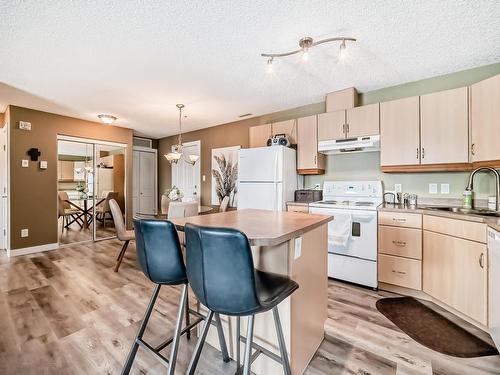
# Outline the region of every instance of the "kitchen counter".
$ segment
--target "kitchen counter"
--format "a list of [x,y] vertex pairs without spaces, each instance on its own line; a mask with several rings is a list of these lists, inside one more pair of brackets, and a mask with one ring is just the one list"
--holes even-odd
[[429,215],[449,218],[462,220],[474,222],[484,223],[490,227],[496,230],[500,231],[500,218],[494,217],[483,216],[474,214],[469,214],[461,212],[455,212],[441,211],[427,208],[426,206],[418,206],[418,205],[414,208],[404,207],[400,205],[396,205],[389,203],[384,203],[377,208],[378,211],[412,213]]
[[[226,227],[237,229],[246,234],[250,241],[255,267],[261,271],[277,273],[290,277],[299,284],[299,289],[281,303],[279,307],[285,340],[293,375],[302,374],[324,338],[324,324],[327,318],[328,286],[327,280],[328,238],[327,225],[334,218],[330,216],[295,212],[280,212],[250,209],[239,210],[170,220],[182,231],[186,222],[203,226]],[[254,342],[279,355],[278,344],[272,311],[256,315],[255,319]],[[252,364],[252,374],[281,374],[283,370],[280,364],[264,355],[260,355]],[[228,348],[231,358],[236,358],[236,317],[221,316],[224,331],[228,334]],[[206,341],[214,347],[219,349],[219,343],[216,329],[211,326]],[[246,328],[246,319],[242,319],[242,333]],[[245,345],[241,345],[241,359]],[[201,305],[200,310],[205,312],[205,308]]]

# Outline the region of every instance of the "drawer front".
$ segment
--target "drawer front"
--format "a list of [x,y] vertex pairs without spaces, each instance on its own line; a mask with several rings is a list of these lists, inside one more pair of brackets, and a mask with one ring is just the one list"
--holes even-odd
[[435,232],[449,235],[477,242],[486,243],[487,233],[487,226],[483,223],[473,222],[462,220],[448,218],[429,215],[424,215],[423,224],[424,222],[424,229]]
[[422,232],[420,229],[402,228],[387,226],[379,226],[378,231],[378,252],[383,254],[392,255],[421,260],[422,258]]
[[378,278],[379,282],[382,282],[412,289],[418,290],[422,290],[422,272],[421,261],[417,260],[381,254],[378,257]]
[[308,206],[300,205],[287,205],[287,211],[292,212],[296,212],[307,213],[309,212],[309,208]]
[[378,220],[379,224],[384,225],[403,227],[415,228],[422,229],[422,215],[420,214],[407,213],[391,212],[378,212]]

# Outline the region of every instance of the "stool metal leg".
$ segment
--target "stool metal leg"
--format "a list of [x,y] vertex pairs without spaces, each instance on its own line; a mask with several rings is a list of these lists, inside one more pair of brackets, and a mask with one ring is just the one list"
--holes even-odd
[[187,370],[187,374],[192,375],[194,374],[201,354],[206,337],[214,314],[214,312],[209,309],[202,332],[199,338]]
[[279,315],[278,307],[276,305],[273,309],[273,313],[277,334],[281,356],[282,363],[284,372],[285,375],[291,375],[291,371],[285,342]]
[[214,316],[217,328],[219,341],[221,349],[222,357],[224,362],[227,363],[231,360],[229,357],[226,343],[223,329],[222,324],[220,317],[218,313],[215,313]]
[[184,310],[185,308],[187,296],[187,288],[188,288],[187,284],[183,284],[182,292],[179,306],[177,319],[175,331],[172,344],[169,362],[169,366],[168,375],[175,375],[175,369],[180,336],[182,327]]
[[236,346],[236,361],[237,365],[236,370],[236,374],[239,374],[240,370],[240,349],[241,335],[240,316],[237,316],[236,321],[236,335],[237,339]]
[[124,375],[129,374],[131,368],[136,355],[137,351],[139,347],[138,340],[142,339],[143,335],[152,312],[157,298],[161,287],[161,285],[157,284],[154,290],[151,298],[147,308],[142,322],[131,349],[127,358],[126,363],[123,369],[121,374]]
[[253,331],[254,325],[254,315],[250,315],[248,319],[247,335],[245,349],[244,362],[243,371],[243,375],[250,375],[250,370],[251,364],[250,359],[252,352]]
[[[190,324],[190,316],[189,297],[189,286],[186,291],[186,309],[185,316],[186,326],[187,328]],[[188,330],[186,334],[188,341],[191,337],[191,330]]]

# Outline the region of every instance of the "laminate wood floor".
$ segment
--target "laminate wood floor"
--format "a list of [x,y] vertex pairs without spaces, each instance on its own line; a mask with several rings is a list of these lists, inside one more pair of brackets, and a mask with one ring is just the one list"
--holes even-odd
[[[134,244],[130,246],[119,273],[112,272],[121,245],[119,241],[109,240],[96,243],[72,245],[53,251],[13,258],[0,255],[0,374],[119,374],[149,299],[153,286],[136,267]],[[432,351],[413,341],[376,310],[375,303],[378,298],[395,294],[369,290],[330,280],[329,289],[329,318],[325,326],[325,339],[306,371],[307,375],[351,374],[500,374],[500,356],[469,359],[452,358]],[[173,330],[179,295],[179,287],[164,287],[145,335],[147,341],[157,344]],[[199,366],[198,374],[233,374],[235,370],[234,362],[224,365],[218,352],[206,344]],[[137,374],[162,374],[165,368],[140,349],[132,373]],[[180,345],[179,359],[176,373],[183,375],[196,341],[183,338]]]

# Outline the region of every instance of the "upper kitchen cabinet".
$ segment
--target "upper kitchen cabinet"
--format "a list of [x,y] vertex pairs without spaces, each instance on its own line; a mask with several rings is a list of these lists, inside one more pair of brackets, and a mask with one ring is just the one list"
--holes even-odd
[[293,120],[289,120],[278,122],[272,123],[271,127],[272,131],[272,136],[274,136],[278,134],[286,134],[291,144],[297,144],[297,132],[296,119],[291,119]]
[[500,148],[499,144],[500,134],[500,75],[495,76],[472,85],[470,87],[471,137],[471,162],[496,161],[496,166],[500,165]]
[[263,124],[265,125],[254,126],[249,128],[249,148],[258,147],[263,147],[267,145],[267,141],[271,136],[272,132],[271,128],[271,124]]
[[352,108],[358,106],[358,95],[357,90],[353,87],[329,93],[326,96],[326,112],[330,112]]
[[332,112],[322,113],[318,115],[318,141],[325,141],[329,140],[345,138],[346,136],[346,110],[339,110]]
[[348,138],[372,135],[376,135],[380,133],[379,126],[380,122],[379,103],[378,103],[347,109],[346,114],[346,119],[347,125],[346,132]]
[[74,179],[74,162],[72,161],[59,161],[59,170],[58,172],[59,180],[68,181],[73,181]]
[[[421,164],[468,163],[469,159],[468,154],[468,87],[438,92],[421,96],[420,99],[421,121]],[[487,137],[491,137],[490,133]]]
[[381,152],[380,156],[381,162],[381,166],[408,165],[420,164],[420,126],[419,122],[420,111],[419,96],[380,103],[380,124]]
[[325,170],[325,155],[319,154],[318,151],[318,135],[317,116],[314,115],[297,119],[297,133],[298,137],[297,152],[298,152],[297,159],[297,168],[299,174],[323,174]]

